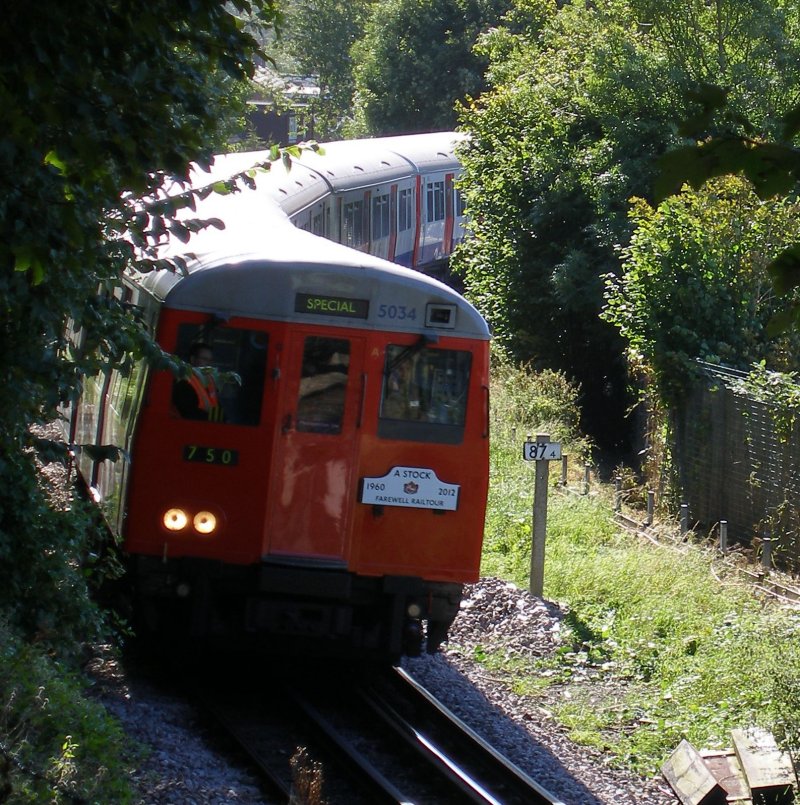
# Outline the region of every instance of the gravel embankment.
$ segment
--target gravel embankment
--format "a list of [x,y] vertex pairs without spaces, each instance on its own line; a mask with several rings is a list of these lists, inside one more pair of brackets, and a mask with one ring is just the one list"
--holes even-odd
[[[662,779],[646,780],[612,767],[601,753],[575,745],[553,720],[544,702],[514,694],[503,677],[488,672],[484,666],[471,660],[476,647],[498,648],[527,657],[547,656],[559,645],[563,613],[555,606],[496,579],[486,579],[468,589],[468,596],[451,632],[451,639],[441,654],[405,661],[405,668],[465,722],[568,805],[675,805],[677,800]],[[131,738],[150,747],[150,754],[136,774],[142,804],[201,805],[231,803],[250,805],[265,803],[250,772],[230,761],[224,749],[186,701],[151,689],[146,683],[118,678],[103,686],[103,700],[110,711],[119,718]],[[552,695],[565,695],[563,688]]]

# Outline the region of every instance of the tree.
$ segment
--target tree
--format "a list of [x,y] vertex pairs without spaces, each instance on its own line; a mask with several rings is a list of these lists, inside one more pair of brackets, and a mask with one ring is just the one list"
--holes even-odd
[[[602,276],[619,274],[621,257],[634,231],[627,200],[634,195],[652,201],[659,157],[683,140],[676,121],[697,111],[698,103],[686,99],[698,75],[721,71],[742,78],[741,108],[761,102],[759,122],[767,121],[773,105],[792,96],[792,82],[754,56],[772,50],[798,53],[789,22],[768,26],[769,39],[754,47],[748,36],[763,32],[763,18],[779,4],[754,0],[745,4],[750,17],[742,21],[737,4],[713,3],[714,15],[705,15],[705,2],[689,4],[699,27],[679,27],[685,4],[624,1],[577,2],[558,8],[544,0],[527,0],[518,6],[532,21],[522,33],[493,32],[481,42],[490,58],[491,91],[464,110],[462,120],[471,137],[463,152],[464,186],[473,234],[457,258],[469,292],[492,321],[500,344],[517,359],[534,359],[579,381],[584,393],[585,426],[607,447],[625,435],[626,386],[625,345],[618,332],[599,317],[604,304]],[[756,97],[749,88],[768,80],[772,91]],[[696,73],[698,53],[704,54],[706,72]],[[649,6],[660,11],[658,17],[646,15]],[[715,22],[714,34],[702,26]]]
[[769,125],[764,118],[765,111],[779,111],[789,103],[800,78],[800,65],[797,60],[798,18],[796,6],[783,0],[686,0],[631,0],[631,6],[641,20],[652,29],[652,35],[675,68],[693,85],[722,84],[737,88],[730,98],[738,115]]
[[[64,523],[66,515],[51,512],[40,491],[32,459],[30,425],[54,420],[57,406],[73,400],[84,372],[122,363],[147,350],[156,359],[159,353],[112,291],[135,252],[158,227],[171,226],[168,204],[154,217],[134,208],[129,199],[153,193],[168,175],[186,178],[190,161],[208,162],[236,108],[229,106],[235,84],[251,75],[258,46],[240,17],[258,15],[267,26],[275,21],[275,8],[268,2],[196,0],[190,4],[159,1],[136,7],[99,0],[78,0],[69,4],[48,0],[28,7],[15,2],[6,8],[0,38],[4,56],[0,69],[0,115],[4,133],[0,148],[0,439],[0,611],[23,635],[48,634],[65,650],[72,638],[88,636],[91,617],[85,605],[85,581],[78,563],[83,529]],[[85,332],[86,350],[82,356],[69,356],[63,330],[68,319]],[[60,625],[48,632],[47,623]]]
[[[731,23],[725,27],[717,25],[719,31],[738,31],[741,50],[747,51],[748,61],[758,60],[763,65],[759,74],[748,75],[740,69],[726,69],[731,62],[720,34],[719,57],[716,68],[696,74],[697,86],[686,93],[695,112],[682,121],[681,132],[694,143],[674,148],[662,158],[655,195],[657,202],[689,185],[697,191],[707,180],[728,174],[739,174],[747,178],[760,199],[795,194],[800,176],[800,151],[791,144],[800,131],[800,106],[797,102],[796,88],[800,82],[800,61],[796,58],[800,33],[800,15],[795,4],[782,0],[766,3],[756,0],[740,3],[729,0],[716,0],[704,10],[715,14],[721,20],[730,15]],[[800,244],[790,244],[768,267],[776,292],[784,297],[784,308],[773,317],[769,330],[774,335],[800,322],[800,303],[795,292],[800,283]],[[657,4],[652,0],[640,0],[658,22]],[[700,3],[691,13],[704,13]],[[661,28],[667,36],[669,30],[662,24]]]
[[281,46],[292,58],[300,70],[318,76],[320,97],[315,110],[315,129],[318,139],[330,140],[339,137],[345,124],[352,116],[352,100],[354,89],[352,47],[363,35],[366,21],[376,0],[297,0],[287,6],[287,31],[282,40]]
[[607,306],[602,316],[619,328],[628,345],[629,361],[650,375],[658,392],[658,398],[668,405],[678,402],[695,381],[698,359],[743,370],[762,360],[773,369],[789,370],[798,357],[798,338],[788,336],[776,341],[766,335],[767,324],[778,304],[765,267],[787,242],[800,236],[800,212],[796,203],[760,200],[744,180],[729,177],[712,181],[699,191],[689,190],[654,207],[639,199],[630,212],[636,229],[629,246],[624,250],[621,276],[608,278]]
[[463,112],[462,122],[472,136],[461,154],[465,170],[464,188],[472,235],[457,256],[456,267],[464,274],[467,290],[491,321],[499,344],[514,358],[563,371],[582,387],[583,426],[604,446],[621,446],[625,425],[622,419],[629,405],[623,343],[615,329],[598,319],[603,301],[603,275],[617,270],[619,246],[631,237],[626,202],[631,195],[646,195],[652,176],[651,161],[663,150],[669,127],[672,99],[660,90],[667,84],[646,35],[627,20],[577,5],[558,10],[543,1],[533,27],[516,37],[499,30],[481,43],[493,59],[489,74],[496,87]]
[[485,60],[471,51],[481,32],[498,23],[510,5],[510,0],[386,0],[373,5],[363,39],[354,45],[356,133],[378,135],[453,129],[456,122],[455,101],[481,92],[484,87],[482,75],[486,65]]
[[[93,532],[87,507],[75,500],[67,512],[48,500],[35,459],[65,458],[64,447],[33,438],[30,426],[54,420],[57,406],[74,400],[84,372],[109,368],[146,353],[158,361],[160,353],[115,294],[123,269],[163,226],[184,237],[190,232],[170,217],[179,203],[191,204],[191,196],[146,212],[131,201],[154,193],[166,178],[185,179],[190,161],[208,162],[234,118],[244,111],[230,100],[242,97],[237,87],[252,73],[258,49],[250,30],[253,23],[271,24],[277,17],[271,0],[121,3],[104,0],[44,1],[31,5],[6,3],[0,33],[0,119],[4,136],[0,142],[0,601],[0,637],[5,730],[0,749],[0,797],[18,801],[126,801],[122,734],[80,696],[80,685],[69,671],[81,657],[81,645],[101,634],[102,622],[87,583],[99,570],[92,558]],[[63,333],[68,319],[84,333],[85,349],[81,355],[69,354]]]
[[[800,150],[791,144],[800,131],[800,104],[785,113],[778,142],[732,132],[706,137],[693,145],[685,145],[672,150],[659,161],[661,170],[656,187],[656,200],[663,200],[682,191],[686,185],[698,190],[712,179],[731,174],[745,177],[761,200],[783,196],[793,198],[797,196],[797,186],[800,181]],[[770,333],[778,334],[800,325],[800,241],[789,244],[772,260],[767,269],[772,279],[774,289],[783,299],[782,309],[775,313],[768,328]],[[727,93],[722,87],[707,86],[699,95],[705,107],[699,118],[709,120],[716,110],[726,108]],[[686,125],[696,125],[696,120]]]

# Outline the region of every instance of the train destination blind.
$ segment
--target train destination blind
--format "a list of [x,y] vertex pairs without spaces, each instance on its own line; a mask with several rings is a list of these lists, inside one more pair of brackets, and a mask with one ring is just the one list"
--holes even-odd
[[299,313],[367,319],[369,312],[369,300],[315,294],[297,293],[295,299],[295,312]]

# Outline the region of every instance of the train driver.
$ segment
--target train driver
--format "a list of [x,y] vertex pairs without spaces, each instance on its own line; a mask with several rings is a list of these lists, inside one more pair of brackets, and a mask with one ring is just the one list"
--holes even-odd
[[411,358],[404,358],[392,370],[386,382],[380,416],[394,419],[411,420],[417,420],[421,418],[420,396],[418,385],[414,382],[413,364]]
[[[189,419],[216,421],[222,421],[222,410],[216,385],[212,374],[207,371],[192,372],[190,378],[178,380],[173,387],[172,401],[180,416]],[[206,370],[213,365],[213,352],[209,344],[202,342],[195,342],[192,346],[187,360],[193,368]]]

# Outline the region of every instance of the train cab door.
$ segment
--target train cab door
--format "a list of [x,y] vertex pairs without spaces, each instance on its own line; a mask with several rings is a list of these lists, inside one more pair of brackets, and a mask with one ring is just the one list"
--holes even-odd
[[295,557],[345,560],[348,547],[346,541],[354,500],[355,464],[365,379],[363,373],[364,339],[294,331],[285,345],[281,371],[278,430],[273,461],[273,488],[265,538],[268,557]]

